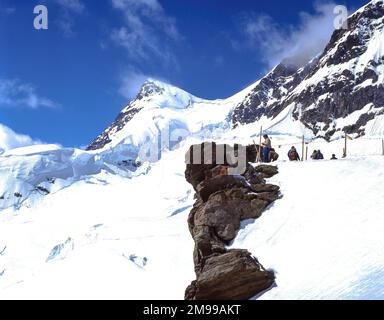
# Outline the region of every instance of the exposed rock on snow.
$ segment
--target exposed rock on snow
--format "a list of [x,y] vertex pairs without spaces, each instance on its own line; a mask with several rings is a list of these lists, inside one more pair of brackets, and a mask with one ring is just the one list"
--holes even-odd
[[[258,82],[243,102],[238,105],[233,111],[232,120],[234,126],[253,123],[258,121],[264,117],[271,121],[286,109],[292,109],[293,119],[300,121],[316,135],[328,139],[334,136],[336,132],[343,131],[349,134],[363,135],[370,132],[365,132],[367,123],[379,115],[384,114],[384,88],[383,84],[384,70],[384,3],[380,1],[373,1],[349,17],[347,30],[341,29],[335,31],[324,51],[305,66],[296,70],[284,61]],[[362,112],[355,121],[349,121],[347,117],[355,112]]]
[[198,300],[212,299],[223,300],[241,300],[251,298],[254,294],[262,291],[271,286],[274,280],[273,272],[265,270],[259,262],[246,250],[240,250],[236,249],[220,254],[213,254],[206,259],[203,269],[196,281],[193,281],[191,285],[187,288],[185,298],[189,300],[195,299]]
[[[278,173],[276,167],[265,165],[259,166],[255,169],[250,164],[244,174],[240,176],[227,175],[222,165],[217,165],[215,151],[217,146],[213,143],[213,148],[209,149],[207,144],[203,144],[205,147],[204,152],[213,157],[210,159],[212,164],[187,164],[186,179],[195,187],[197,199],[188,219],[189,229],[195,242],[194,255],[195,270],[197,278],[186,290],[185,299],[248,299],[271,286],[274,281],[274,272],[266,271],[260,263],[246,250],[227,250],[225,246],[235,239],[242,220],[259,218],[265,208],[279,197],[279,187],[270,184],[266,185],[263,177],[270,177]],[[193,145],[186,156],[188,160],[194,147]],[[252,147],[247,148],[248,157],[251,153]],[[212,176],[212,172],[220,173],[223,175]],[[246,179],[253,179],[254,184],[250,184]],[[225,148],[230,149],[230,145]]]

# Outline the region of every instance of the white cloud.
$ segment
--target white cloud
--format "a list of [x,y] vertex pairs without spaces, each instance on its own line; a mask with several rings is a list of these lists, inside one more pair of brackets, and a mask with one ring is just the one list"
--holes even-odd
[[5,8],[0,8],[0,14],[6,15],[10,15],[16,12],[16,8],[14,7],[3,7]]
[[0,154],[4,151],[5,151],[16,148],[33,145],[36,144],[41,144],[42,142],[38,140],[35,140],[30,137],[26,135],[18,134],[8,127],[4,125],[0,124]]
[[[322,51],[330,39],[331,34],[334,30],[333,22],[335,18],[333,11],[336,4],[332,3],[316,3],[314,6],[314,14],[303,12],[299,13],[299,23],[295,26],[284,27],[280,25],[268,15],[263,14],[255,15],[248,15],[242,19],[241,25],[243,33],[246,37],[247,44],[257,49],[268,66],[272,67],[279,63],[286,58],[290,58],[291,63],[298,65],[305,63]],[[239,42],[234,41],[234,47],[240,46]]]
[[35,87],[30,84],[26,83],[22,83],[18,80],[0,79],[0,107],[25,107],[33,109],[36,109],[40,107],[54,108],[59,106],[57,103],[45,97],[39,96],[36,92]]
[[56,4],[60,6],[61,10],[57,23],[58,27],[62,30],[64,36],[69,37],[73,36],[75,33],[75,15],[81,15],[85,10],[85,4],[80,0],[55,0]]
[[167,48],[167,44],[171,41],[177,41],[181,39],[180,33],[178,32],[174,18],[167,16],[163,8],[157,0],[112,0],[112,6],[123,13],[124,17],[124,25],[112,30],[111,38],[115,43],[124,47],[127,51],[131,59],[140,60],[146,60],[155,56],[162,59],[166,62],[172,61],[172,55]]
[[121,96],[129,100],[135,98],[142,86],[146,80],[157,80],[166,83],[170,83],[168,80],[161,77],[154,76],[152,75],[148,75],[134,69],[128,69],[123,73],[121,74],[120,79],[120,84],[118,92]]
[[139,72],[134,71],[130,70],[131,71],[126,71],[121,77],[121,83],[118,91],[120,95],[127,99],[131,99],[135,97],[138,93],[141,87],[146,80],[150,78],[150,77]]
[[79,14],[83,12],[85,8],[85,5],[79,0],[56,0],[57,3],[64,8],[66,8],[66,9]]

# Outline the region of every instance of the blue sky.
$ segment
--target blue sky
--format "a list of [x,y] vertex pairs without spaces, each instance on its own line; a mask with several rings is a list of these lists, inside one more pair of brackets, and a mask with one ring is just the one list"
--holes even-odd
[[[212,99],[228,97],[257,80],[277,63],[289,55],[298,57],[298,63],[315,54],[323,48],[333,29],[332,23],[335,16],[332,12],[335,5],[346,5],[351,12],[368,2],[359,0],[329,1],[286,1],[262,0],[256,1],[190,0],[97,0],[0,0],[0,123],[16,131],[48,143],[59,143],[65,146],[83,146],[87,144],[112,122],[118,113],[129,101],[145,78],[154,77],[176,85],[199,97]],[[48,7],[48,30],[35,30],[33,26],[33,9],[38,3]]]

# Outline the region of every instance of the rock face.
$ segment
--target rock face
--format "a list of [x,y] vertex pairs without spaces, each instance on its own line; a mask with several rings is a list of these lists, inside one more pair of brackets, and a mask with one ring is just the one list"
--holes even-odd
[[231,250],[222,254],[218,254],[208,257],[201,273],[197,280],[192,283],[186,290],[186,299],[203,300],[213,299],[222,300],[242,300],[252,298],[257,293],[262,291],[271,286],[274,278],[273,273],[265,270],[259,262],[246,250]]
[[[383,130],[384,96],[384,2],[380,0],[373,0],[349,17],[347,29],[336,30],[322,52],[304,65],[297,65],[295,57],[287,58],[265,76],[244,91],[228,99],[213,100],[209,101],[195,97],[181,89],[153,80],[146,81],[133,101],[121,111],[113,123],[88,146],[88,150],[95,150],[120,143],[139,148],[146,143],[140,137],[145,136],[152,139],[157,139],[166,122],[170,130],[181,130],[185,132],[180,138],[194,134],[201,135],[219,128],[235,128],[244,124],[256,123],[260,120],[267,122],[270,131],[284,133],[290,128],[281,124],[296,124],[291,128],[298,127],[302,133],[302,124],[313,133],[314,137],[328,140],[341,137],[346,133],[356,137],[364,135],[381,135]],[[195,110],[199,112],[199,119],[211,119],[212,105],[216,105],[214,112],[222,113],[219,121],[209,122],[204,125],[188,118],[188,113],[181,122],[180,110]],[[206,104],[206,113],[200,113],[201,104]],[[189,129],[202,127],[190,133]]]
[[[191,157],[192,146],[186,157],[188,161],[185,174],[187,181],[191,183],[196,191],[196,201],[189,215],[188,220],[189,229],[195,243],[193,255],[197,279],[186,289],[185,298],[194,300],[215,299],[249,299],[272,285],[274,281],[274,273],[266,270],[247,250],[229,250],[225,248],[235,238],[242,220],[258,218],[269,205],[279,198],[279,187],[265,183],[265,178],[278,174],[277,167],[265,165],[254,167],[248,164],[244,174],[235,176],[227,175],[230,159],[223,159],[222,164],[217,164],[215,151],[218,146],[214,144],[203,144],[204,148],[202,157],[207,155],[212,156],[211,164],[193,164]],[[246,150],[247,158],[255,159],[254,152],[254,146],[248,146]],[[230,150],[237,147],[225,146],[220,146]]]
[[152,95],[158,94],[162,94],[162,89],[155,85],[153,82],[147,81],[141,88],[135,99],[130,102],[129,105],[120,112],[113,123],[106,129],[94,140],[90,144],[87,148],[87,150],[95,150],[100,149],[112,141],[111,136],[115,133],[123,129],[126,124],[139,112],[144,108],[142,106],[138,106],[138,102],[139,102]]
[[[288,60],[284,61],[258,82],[243,102],[236,107],[232,115],[233,126],[252,123],[264,116],[274,120],[283,110],[291,108],[294,119],[299,120],[317,136],[329,139],[339,131],[360,136],[365,133],[365,127],[369,121],[380,115],[384,114],[384,49],[382,44],[384,40],[384,1],[372,1],[348,18],[348,29],[341,29],[334,32],[328,44],[320,56],[315,58],[305,66],[295,67]],[[343,119],[355,112],[354,120],[337,122],[338,119]]]

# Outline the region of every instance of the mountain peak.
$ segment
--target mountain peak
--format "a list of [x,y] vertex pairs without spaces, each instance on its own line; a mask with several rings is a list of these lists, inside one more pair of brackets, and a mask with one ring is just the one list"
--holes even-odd
[[136,100],[140,100],[146,97],[148,97],[156,95],[161,94],[164,92],[164,88],[165,84],[156,80],[149,78],[144,82],[139,91],[139,92],[136,97]]

